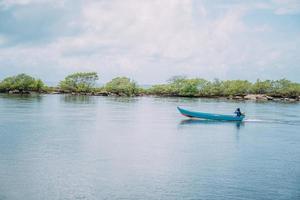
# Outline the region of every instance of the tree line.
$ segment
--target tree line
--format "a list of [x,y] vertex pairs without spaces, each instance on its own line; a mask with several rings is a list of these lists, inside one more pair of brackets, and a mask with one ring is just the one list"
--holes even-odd
[[249,94],[263,94],[275,97],[291,97],[298,98],[300,94],[300,84],[285,79],[275,80],[264,80],[257,79],[256,82],[252,83],[246,80],[221,80],[217,79],[210,81],[204,79],[198,78],[188,78],[180,76],[177,76],[170,79],[167,84],[155,85],[150,88],[149,91],[152,94],[156,94],[170,96],[202,97],[217,97],[240,96],[245,96]]
[[260,80],[258,79],[253,83],[246,80],[222,80],[216,79],[211,81],[200,78],[189,78],[182,76],[175,76],[168,80],[166,84],[158,84],[146,89],[141,87],[134,81],[126,77],[118,77],[113,79],[102,87],[97,87],[96,83],[99,78],[98,74],[95,72],[78,72],[67,76],[59,83],[57,87],[47,87],[42,80],[33,77],[26,74],[21,74],[14,76],[8,77],[0,82],[0,92],[18,93],[39,92],[50,93],[48,92],[71,93],[80,94],[103,95],[131,96],[146,95],[170,96],[187,97],[217,97],[240,96],[244,96],[248,94],[263,94],[275,97],[280,97],[299,98],[300,94],[300,84],[286,79],[274,80]]

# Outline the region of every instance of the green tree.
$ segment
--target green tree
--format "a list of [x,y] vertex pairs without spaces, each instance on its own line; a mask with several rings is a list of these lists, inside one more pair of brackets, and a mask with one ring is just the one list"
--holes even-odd
[[136,82],[133,81],[126,77],[117,77],[112,80],[105,85],[105,90],[108,92],[119,95],[132,96],[137,95],[138,93],[138,88]]
[[203,79],[195,78],[189,79],[183,76],[176,76],[169,79],[170,93],[171,91],[170,95],[183,96],[193,96],[195,97],[201,95],[205,89],[205,88],[207,84],[209,82]]
[[31,91],[40,91],[43,89],[44,85],[44,83],[39,79],[40,80],[36,80],[32,77],[26,74],[19,74],[19,75],[8,77],[3,80],[0,84],[0,91],[5,92],[7,92],[13,90],[19,90],[20,92]]
[[204,93],[208,83],[209,82],[203,79],[195,78],[189,79],[184,76],[175,76],[169,79],[167,84],[154,85],[148,90],[150,94],[158,95],[171,96],[182,96],[191,97],[204,96]]
[[272,81],[268,80],[262,81],[260,79],[256,79],[258,80],[252,85],[251,92],[257,94],[267,94],[271,92],[272,90]]
[[42,91],[45,87],[45,86],[42,80],[40,79],[39,79],[35,81],[35,87],[37,91]]
[[218,79],[214,79],[214,81],[213,82],[209,82],[207,85],[205,92],[206,96],[212,97],[217,96],[224,96],[224,85],[223,81],[222,81]]
[[67,76],[64,80],[60,82],[59,86],[62,90],[72,92],[90,92],[93,90],[96,83],[96,82],[99,78],[96,72],[79,72]]
[[238,95],[242,95],[240,96],[247,95],[251,89],[251,85],[252,85],[249,81],[241,80],[226,80],[228,81],[223,81],[220,87],[221,87],[223,92],[222,93],[223,96]]
[[171,87],[169,84],[157,84],[159,85],[154,85],[150,88],[148,89],[148,93],[153,95],[157,95],[170,96],[172,94],[173,94]]
[[300,94],[300,84],[298,83],[294,83],[290,81],[285,79],[281,79],[281,80],[272,81],[272,91],[269,93],[273,96],[290,97],[298,97]]

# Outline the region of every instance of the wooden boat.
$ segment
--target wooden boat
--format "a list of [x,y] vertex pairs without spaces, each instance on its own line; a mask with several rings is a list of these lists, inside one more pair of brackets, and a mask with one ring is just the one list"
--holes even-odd
[[187,117],[194,118],[198,118],[212,120],[229,121],[242,121],[244,119],[245,115],[242,115],[239,117],[235,115],[231,115],[215,114],[199,112],[191,111],[183,109],[179,107],[177,107],[177,108],[181,114]]

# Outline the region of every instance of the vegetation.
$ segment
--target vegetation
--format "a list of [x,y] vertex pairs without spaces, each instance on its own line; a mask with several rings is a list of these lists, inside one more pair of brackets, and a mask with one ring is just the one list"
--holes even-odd
[[60,89],[64,91],[65,92],[88,92],[92,92],[95,86],[97,79],[98,81],[98,76],[96,72],[78,72],[80,73],[75,73],[67,76],[63,81],[61,81],[59,85]]
[[225,96],[231,96],[236,95],[241,96],[248,95],[246,94],[250,93],[251,87],[251,83],[249,81],[237,80],[226,80],[228,81],[223,81],[222,84],[223,91],[222,95]]
[[267,92],[267,94],[268,94],[275,97],[294,97],[299,97],[300,95],[300,85],[299,83],[295,83],[285,79],[280,79],[282,80],[271,81],[271,86]]
[[128,78],[126,77],[118,77],[116,78],[115,78],[106,84],[104,88],[107,92],[122,96],[133,96],[138,95],[139,91],[139,90],[136,83]]
[[256,79],[258,80],[252,85],[251,92],[255,94],[268,94],[272,92],[272,81],[268,80],[264,81],[259,80],[261,79]]
[[170,96],[176,96],[199,97],[217,97],[240,96],[244,96],[248,94],[263,94],[272,96],[277,97],[290,97],[295,98],[300,96],[300,84],[292,82],[288,80],[284,79],[273,81],[270,80],[262,81],[258,79],[253,85],[251,82],[243,80],[229,80],[223,81],[216,79],[213,81],[209,81],[202,79],[195,78],[189,79],[185,77],[177,76],[172,78],[171,78],[167,84],[154,85],[148,90],[149,94],[157,95]]
[[28,75],[24,74],[19,74],[19,75],[8,77],[4,79],[4,80],[0,82],[0,92],[7,92],[14,91],[22,93],[28,92],[32,91],[39,92],[43,91],[45,87],[44,83],[39,79],[36,80],[36,79]]
[[136,82],[126,77],[118,77],[113,79],[102,87],[96,87],[96,81],[98,80],[98,76],[96,72],[82,72],[69,75],[63,80],[60,82],[58,87],[46,87],[42,80],[34,78],[25,74],[21,74],[6,78],[0,82],[0,92],[23,93],[32,91],[39,92],[54,92],[58,93],[62,92],[67,93],[85,94],[106,95],[128,96],[147,95],[169,96],[188,97],[227,97],[240,96],[242,97],[248,94],[256,94],[267,95],[272,97],[300,99],[300,84],[285,79],[277,80],[261,80],[257,79],[254,83],[244,80],[227,80],[223,81],[218,79],[211,81],[199,78],[189,78],[182,76],[177,76],[173,77],[165,84],[154,85],[147,89],[138,87]]
[[205,86],[207,83],[207,81],[203,79],[196,79],[198,78],[192,79],[187,79],[186,77],[180,76],[176,76],[169,79],[168,84],[153,85],[149,90],[150,95],[151,94],[157,95],[174,96],[179,96],[194,97],[199,96],[199,94]]

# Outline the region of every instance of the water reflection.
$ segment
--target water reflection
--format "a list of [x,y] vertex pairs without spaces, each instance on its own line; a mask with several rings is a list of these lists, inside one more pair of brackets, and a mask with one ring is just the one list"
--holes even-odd
[[114,101],[114,102],[125,103],[133,103],[138,101],[138,97],[123,97],[114,96],[110,97],[107,97],[108,99]]
[[36,94],[0,94],[1,98],[1,99],[19,101],[17,102],[22,101],[26,101],[31,102],[35,101],[40,102],[42,100],[43,96],[44,95]]
[[198,98],[184,97],[164,97],[154,96],[153,98],[154,102],[164,103],[168,103],[172,102],[177,104],[175,105],[181,104],[185,105],[186,104],[195,103],[199,101],[199,99]]
[[67,103],[84,104],[92,104],[96,102],[95,99],[96,98],[92,96],[80,95],[61,95],[60,97],[60,101],[66,102]]
[[243,125],[244,127],[244,122],[234,121],[219,121],[209,120],[193,119],[185,119],[180,122],[180,125],[218,125],[231,124],[235,125],[237,129],[240,129]]

